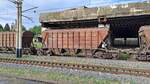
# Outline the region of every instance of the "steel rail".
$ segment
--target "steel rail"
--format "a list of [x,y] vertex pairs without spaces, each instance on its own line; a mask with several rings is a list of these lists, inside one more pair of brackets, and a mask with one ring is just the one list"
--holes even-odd
[[91,71],[102,72],[106,73],[119,74],[124,74],[138,76],[150,77],[150,70],[140,69],[124,68],[113,67],[107,66],[92,65],[84,64],[80,64],[66,63],[56,62],[40,61],[30,60],[16,59],[4,58],[0,58],[0,62],[7,63],[23,64],[34,65],[48,67],[55,67],[62,68],[73,69],[82,70]]

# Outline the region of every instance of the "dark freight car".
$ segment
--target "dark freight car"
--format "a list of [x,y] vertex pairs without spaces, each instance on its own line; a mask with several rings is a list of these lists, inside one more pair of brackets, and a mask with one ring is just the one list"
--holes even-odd
[[31,45],[34,35],[32,32],[28,31],[27,31],[23,33],[22,40],[22,47],[25,48],[30,48],[31,46]]

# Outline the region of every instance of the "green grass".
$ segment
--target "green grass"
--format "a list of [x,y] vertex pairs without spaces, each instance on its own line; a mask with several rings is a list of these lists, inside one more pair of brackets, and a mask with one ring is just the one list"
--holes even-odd
[[62,84],[64,82],[68,82],[66,83],[70,82],[72,84],[120,84],[120,82],[115,80],[109,80],[105,79],[107,80],[101,80],[103,79],[100,80],[96,78],[92,77],[81,77],[72,75],[68,76],[70,75],[66,75],[62,73],[46,72],[48,73],[44,72],[40,72],[39,70],[33,69],[27,70],[29,69],[23,69],[9,68],[5,68],[7,67],[3,68],[1,66],[0,70],[0,74],[13,75],[13,76],[26,77],[38,79],[45,80],[49,80],[58,81]]
[[125,52],[121,52],[120,54],[119,52],[119,58],[117,59],[122,60],[127,60],[131,57],[130,56],[129,54]]

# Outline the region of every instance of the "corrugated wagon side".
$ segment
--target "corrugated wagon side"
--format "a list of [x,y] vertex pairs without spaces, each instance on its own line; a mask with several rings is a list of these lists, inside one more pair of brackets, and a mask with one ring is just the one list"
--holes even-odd
[[[3,52],[12,51],[15,53],[16,45],[16,32],[0,32],[0,48],[2,52],[5,51]],[[22,47],[23,49],[28,48],[28,50],[31,46],[31,44],[33,37],[33,33],[28,31],[24,32],[23,31],[22,40]]]
[[50,29],[46,31],[45,31],[42,33],[43,41],[45,45],[45,47],[49,48],[51,52],[52,53],[56,55],[78,55],[82,56],[84,55],[88,56],[92,56],[97,49],[101,47],[102,44],[105,40],[107,38],[109,29],[107,28],[84,28],[79,29]]
[[14,32],[0,32],[0,46],[1,50],[6,51],[12,49],[10,50],[14,50],[16,46],[16,33]]

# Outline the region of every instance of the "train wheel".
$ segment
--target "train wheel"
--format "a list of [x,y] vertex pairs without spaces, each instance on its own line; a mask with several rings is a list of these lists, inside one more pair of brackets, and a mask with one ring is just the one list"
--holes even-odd
[[26,55],[31,55],[31,50],[28,48],[24,49],[23,48],[22,53]]
[[31,52],[29,53],[32,55],[37,55],[37,51],[36,48],[32,47],[30,49]]
[[16,49],[14,47],[12,50],[13,54],[17,53],[16,52]]
[[61,49],[55,48],[57,49],[53,49],[51,50],[55,53],[53,54],[59,56],[61,55]]
[[56,54],[51,50],[50,49],[48,54],[50,54],[47,56],[54,56]]
[[99,51],[95,53],[93,57],[96,58],[102,58],[103,54],[103,52]]
[[138,61],[147,61],[147,57],[144,55],[139,55],[137,58]]
[[104,59],[112,59],[113,58],[112,53],[107,52],[103,54],[102,57]]
[[75,56],[76,54],[77,49],[68,49],[69,51],[69,55],[71,56]]
[[68,54],[69,56],[68,51],[67,49],[63,49],[62,47],[61,51],[60,51],[62,56],[67,56]]
[[83,49],[77,49],[76,54],[78,57],[85,57],[86,53],[85,55],[85,50]]
[[91,49],[86,49],[85,52],[86,56],[90,58],[93,58],[93,50]]
[[37,50],[37,55],[40,56],[44,55],[43,54],[42,50],[40,49]]

